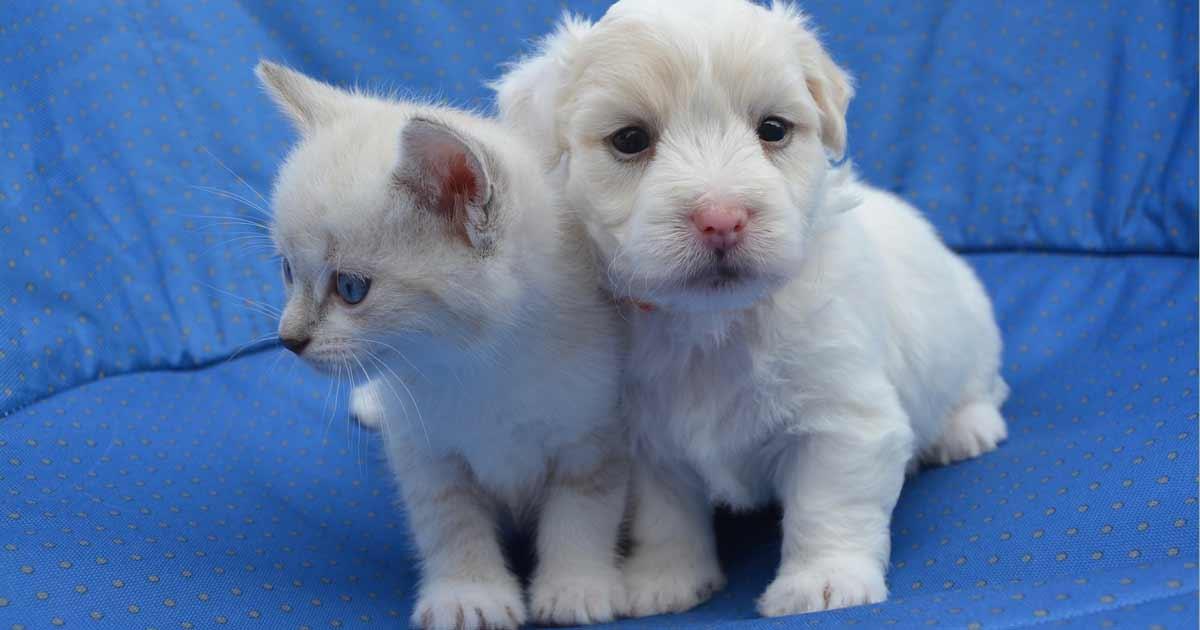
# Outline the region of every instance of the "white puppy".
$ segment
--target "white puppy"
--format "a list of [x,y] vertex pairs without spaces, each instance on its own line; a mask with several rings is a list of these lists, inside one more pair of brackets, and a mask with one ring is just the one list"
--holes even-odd
[[778,499],[784,507],[782,557],[777,576],[757,604],[762,615],[784,615],[885,600],[890,518],[908,468],[920,459],[942,463],[989,452],[1007,433],[998,409],[1008,392],[998,372],[1001,342],[988,298],[970,268],[945,247],[917,211],[893,195],[855,182],[847,169],[832,169],[826,155],[842,155],[846,139],[844,114],[853,90],[846,75],[827,55],[799,12],[786,4],[767,8],[739,0],[623,0],[595,24],[571,19],[496,84],[502,117],[541,142],[549,164],[559,164],[569,202],[585,212],[593,244],[607,268],[607,288],[629,302],[634,337],[627,391],[636,448],[632,555],[624,570],[632,615],[684,610],[704,600],[725,582],[716,558],[709,505],[715,502],[745,509]]

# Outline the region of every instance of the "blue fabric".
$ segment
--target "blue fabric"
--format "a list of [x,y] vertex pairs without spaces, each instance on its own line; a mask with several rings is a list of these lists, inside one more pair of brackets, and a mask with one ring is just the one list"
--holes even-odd
[[[397,88],[473,107],[489,106],[482,84],[559,15],[558,2],[377,2],[350,4],[29,2],[0,7],[0,416],[0,628],[142,628],[403,626],[412,603],[415,574],[391,483],[376,453],[378,439],[346,420],[345,391],[280,355],[270,339],[281,283],[257,211],[291,134],[257,86],[250,69],[260,55],[282,60],[330,81]],[[923,207],[949,242],[967,252],[993,293],[1005,337],[1011,438],[1000,450],[975,461],[923,472],[909,482],[896,513],[890,602],[876,606],[767,622],[754,619],[753,599],[768,582],[780,545],[774,514],[721,516],[721,553],[731,579],[729,589],[690,614],[622,623],[629,627],[705,625],[1009,627],[1053,621],[1072,627],[1196,627],[1197,545],[1197,6],[1195,1],[850,1],[805,3],[837,60],[859,79],[850,114],[850,153],[868,179],[900,192]],[[576,2],[570,8],[596,17],[604,3]]]
[[[0,553],[0,619],[40,629],[62,618],[69,627],[211,627],[222,619],[239,625],[256,618],[281,627],[365,626],[409,615],[416,579],[392,485],[377,454],[377,437],[346,421],[344,394],[280,350],[271,349],[198,370],[154,371],[105,379],[45,399],[5,419],[0,444],[0,480],[5,490],[5,547]],[[961,626],[975,622],[991,628],[1112,613],[1142,603],[1135,620],[1160,619],[1170,629],[1195,620],[1197,538],[1196,534],[1195,299],[1187,296],[1198,281],[1195,262],[1184,259],[988,254],[971,256],[1005,313],[1006,371],[1015,392],[1007,409],[1013,437],[998,452],[954,466],[924,471],[909,482],[895,514],[891,601],[878,606],[797,618],[789,626],[840,623]],[[665,627],[754,623],[753,601],[771,577],[780,547],[775,514],[721,518],[721,554],[730,578],[730,588],[694,612],[642,622]],[[1165,603],[1192,602],[1176,616]]]

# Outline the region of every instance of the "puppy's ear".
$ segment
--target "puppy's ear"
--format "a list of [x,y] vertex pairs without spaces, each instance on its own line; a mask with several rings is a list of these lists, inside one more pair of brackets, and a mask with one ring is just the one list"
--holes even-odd
[[798,9],[789,3],[776,2],[771,8],[774,12],[790,22],[795,31],[794,37],[799,58],[803,64],[808,88],[818,108],[820,116],[820,135],[823,145],[835,158],[840,159],[845,153],[847,139],[845,115],[854,92],[852,77],[833,61],[810,27],[806,16]]
[[452,234],[483,255],[493,249],[495,238],[495,219],[491,202],[493,185],[489,173],[487,155],[482,149],[455,130],[441,122],[422,118],[410,120],[402,132],[400,164],[393,176],[394,183],[412,198],[418,207],[441,218]]
[[845,118],[854,90],[850,76],[836,64],[818,43],[816,47],[817,56],[816,65],[817,71],[807,77],[807,85],[820,111],[822,143],[836,159],[841,159],[845,152],[847,139],[846,122]]
[[351,95],[327,84],[315,80],[301,73],[276,63],[266,60],[260,60],[255,69],[256,75],[278,106],[292,121],[297,130],[303,135],[308,135],[316,128],[333,120],[342,112]]
[[497,93],[497,104],[501,120],[535,141],[549,166],[555,164],[566,149],[566,142],[558,123],[557,112],[561,96],[569,80],[569,68],[575,50],[592,27],[592,22],[566,13],[555,31],[540,41],[535,52],[511,65],[503,76],[488,85]]

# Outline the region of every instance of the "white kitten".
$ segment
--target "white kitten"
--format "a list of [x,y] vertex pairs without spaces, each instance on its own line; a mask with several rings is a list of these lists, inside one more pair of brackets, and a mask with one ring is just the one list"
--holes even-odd
[[593,244],[606,264],[609,289],[632,304],[633,348],[626,379],[635,445],[633,553],[624,570],[632,615],[684,610],[702,601],[725,583],[715,556],[710,501],[745,509],[777,498],[784,506],[782,559],[776,578],[758,602],[762,615],[782,615],[882,601],[889,554],[889,521],[907,470],[920,456],[943,463],[990,451],[1007,433],[998,409],[1008,391],[998,373],[1001,343],[988,298],[970,268],[942,244],[924,218],[899,198],[853,181],[848,168],[832,169],[825,154],[842,155],[845,143],[844,113],[853,90],[847,77],[826,54],[798,11],[785,4],[769,8],[738,0],[623,0],[594,25],[571,19],[496,84],[503,118],[541,141],[548,164],[561,161],[568,203],[584,212]]
[[498,509],[538,514],[536,547],[540,558],[530,586],[530,612],[538,623],[574,624],[610,620],[625,603],[616,545],[628,484],[628,459],[616,409],[621,341],[616,312],[596,284],[582,228],[571,221],[520,138],[487,121],[458,112],[346,93],[265,61],[256,71],[275,99],[298,127],[302,138],[282,167],[275,186],[273,235],[283,257],[289,296],[279,327],[283,343],[320,370],[357,372],[370,377],[374,419],[382,425],[389,461],[399,484],[424,574],[411,622],[427,628],[512,628],[528,617],[518,581],[507,567],[497,536]]

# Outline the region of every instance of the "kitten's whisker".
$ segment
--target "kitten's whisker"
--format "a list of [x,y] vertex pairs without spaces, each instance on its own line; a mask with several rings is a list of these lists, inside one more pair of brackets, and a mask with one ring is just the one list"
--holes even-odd
[[[383,404],[384,415],[381,419],[379,424],[381,432],[383,436],[385,446],[392,443],[391,436],[392,428],[389,421],[389,415],[393,409]],[[404,414],[404,421],[411,423],[407,409],[407,405],[385,375],[377,378],[382,381],[392,393],[393,398],[400,407]],[[369,382],[371,382],[368,372],[359,360],[359,364]]]
[[227,224],[240,224],[260,228],[265,231],[270,231],[270,224],[239,214],[231,215],[220,215],[203,213],[205,214],[179,214],[175,215],[183,218],[214,222],[218,225]]
[[210,284],[201,282],[201,286],[217,292],[226,297],[237,300],[245,307],[257,309],[261,312],[269,315],[274,319],[278,320],[282,316],[282,311],[276,307],[220,288]]
[[345,367],[345,359],[341,357],[338,368],[337,375],[337,381],[335,385],[334,407],[331,417],[331,423],[338,421],[338,413],[342,392],[342,382],[344,377],[342,371]]
[[416,413],[428,447],[432,450],[432,446],[428,431],[423,419],[423,415],[416,400],[411,390],[404,381],[395,371],[392,367],[369,350],[365,350],[368,357],[372,359],[375,363],[385,369],[390,373],[406,392],[413,405],[414,410]]
[[432,382],[405,354],[395,347],[385,342],[367,338],[360,338],[355,340],[358,341],[376,344],[391,350],[393,352],[410,366],[416,373],[428,382]]
[[[327,428],[328,424],[324,423],[325,417],[328,410],[329,401],[333,386],[333,380],[332,377],[328,380],[326,395],[324,399],[320,418]],[[321,442],[323,446],[326,442],[326,429],[322,435]]]
[[265,316],[270,319],[277,321],[279,318],[279,313],[263,305],[247,304],[243,303],[237,305]]
[[276,336],[275,333],[266,333],[268,334],[261,335],[238,346],[232,354],[223,361],[226,362],[230,362],[234,360],[245,350],[255,345],[261,344],[272,339]]
[[[340,360],[346,372],[345,381],[346,379],[346,389],[347,403],[349,406],[349,395],[352,394],[354,385],[353,378],[353,373],[348,361],[343,355]],[[353,439],[353,430],[352,426],[354,423],[350,421],[348,410],[347,412],[347,421],[342,423],[344,438],[347,447],[351,452],[352,457],[354,448]],[[338,400],[342,400],[339,395]],[[335,421],[339,420],[335,416]]]
[[272,360],[260,382],[261,383],[263,379],[273,378],[278,367],[282,357],[291,353],[288,351],[281,349],[277,351],[274,359]]
[[[288,372],[285,376],[285,381],[290,381],[294,373],[296,366],[302,362],[299,359],[289,362]],[[294,358],[295,356],[293,353],[292,355]],[[292,354],[289,351],[288,354]]]
[[340,362],[333,365],[335,372],[333,378],[333,406],[328,418],[325,423],[325,428],[323,434],[322,442],[327,446],[329,445],[329,433],[336,418],[337,414],[339,397],[341,392],[342,366]]
[[225,218],[218,220],[214,220],[198,226],[185,226],[189,231],[205,233],[220,232],[224,232],[233,227],[255,227],[255,234],[263,234],[258,228],[247,223],[231,221]]
[[226,165],[218,158],[207,149],[207,147],[202,145],[199,149],[208,155],[230,174],[259,198],[263,203],[265,205],[269,206],[270,202],[252,186],[248,183],[239,175]]
[[269,236],[258,232],[238,231],[231,231],[226,229],[221,231],[220,234],[211,234],[205,235],[205,239],[210,239],[216,236],[227,236],[234,237],[229,240],[218,243],[218,245],[227,245],[241,240],[250,241],[260,241],[271,245],[275,244],[273,239]]
[[246,241],[266,246],[273,252],[275,248],[275,242],[269,237],[261,234],[249,233],[235,233],[232,238],[210,244],[200,255],[202,257],[209,255],[216,249],[229,246],[241,242]]
[[239,203],[264,215],[269,217],[269,212],[263,207],[241,195],[236,193],[215,187],[193,184],[188,187],[211,194],[215,196]]
[[246,301],[244,301],[230,303],[234,306],[245,309],[251,313],[257,314],[265,317],[273,321],[278,321],[280,317],[279,313],[264,305]]
[[238,239],[212,244],[197,254],[198,258],[206,259],[217,255],[220,248],[220,258],[224,261],[243,260],[249,255],[258,261],[265,261],[277,255],[277,250],[274,243],[265,241],[251,244],[231,250],[229,247]]
[[[379,375],[378,380],[383,382],[391,392],[393,399],[400,405],[404,412],[404,420],[411,423],[411,419],[409,416],[408,405],[395,388],[390,379],[387,375]],[[387,426],[387,422],[380,422],[384,428],[385,438],[389,435],[390,430]],[[372,360],[377,366],[380,360],[368,352],[368,359]]]
[[[356,354],[350,354],[351,357],[358,366],[363,375],[363,383],[368,389],[372,398],[376,398],[375,390],[372,386],[370,377],[365,367]],[[366,440],[362,440],[366,447],[362,456],[364,471],[364,478],[369,480],[369,471],[370,467],[366,456],[369,452],[370,448],[370,443]],[[381,417],[377,418],[378,424],[381,428],[385,426],[387,421],[386,413],[381,410]],[[361,418],[360,420],[359,435],[362,436]]]

